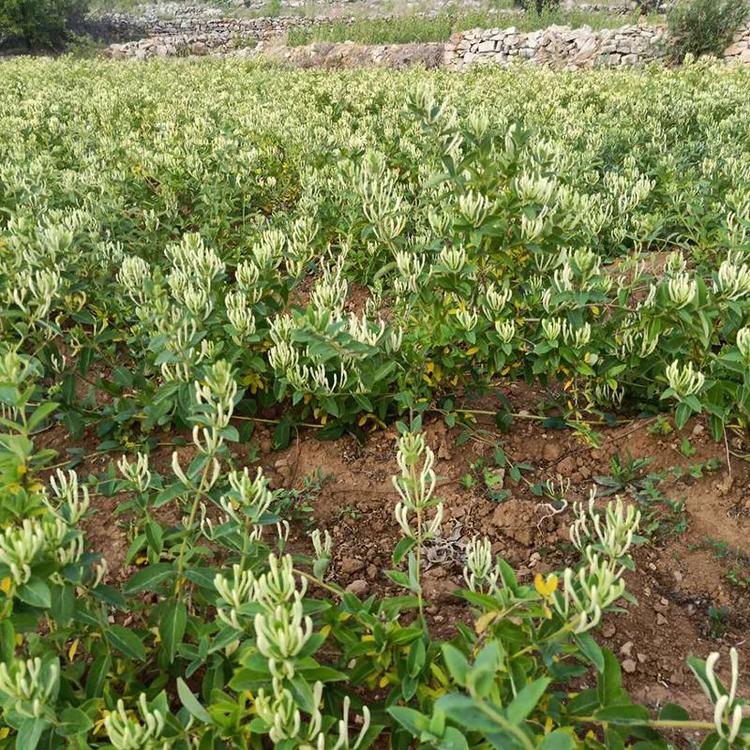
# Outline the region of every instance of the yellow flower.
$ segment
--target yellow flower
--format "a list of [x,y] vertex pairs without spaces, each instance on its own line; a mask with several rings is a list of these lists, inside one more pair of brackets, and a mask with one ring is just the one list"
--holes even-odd
[[556,575],[552,574],[545,580],[541,573],[538,573],[535,578],[535,588],[538,593],[546,599],[549,599],[558,587],[558,578]]

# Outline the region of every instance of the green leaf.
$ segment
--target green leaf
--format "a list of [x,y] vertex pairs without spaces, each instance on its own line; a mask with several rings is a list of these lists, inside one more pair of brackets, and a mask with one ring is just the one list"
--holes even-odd
[[686,721],[690,719],[690,716],[687,710],[678,704],[666,703],[662,708],[659,714],[659,719],[667,721]]
[[443,658],[450,675],[457,684],[463,687],[465,686],[469,668],[468,662],[465,656],[456,648],[450,644],[444,643],[442,647]]
[[602,650],[596,642],[594,638],[588,633],[574,635],[574,639],[584,655],[594,664],[598,672],[603,672],[605,668],[605,660]]
[[33,607],[41,609],[49,609],[51,606],[51,592],[48,584],[40,579],[32,579],[17,589],[16,593],[19,599]]
[[422,732],[426,730],[429,726],[429,720],[426,716],[415,710],[407,707],[395,706],[387,708],[387,712],[400,724],[412,734],[415,738],[419,738]]
[[106,683],[111,665],[111,657],[107,654],[102,654],[95,659],[91,664],[85,686],[85,691],[87,699],[101,698],[105,684]]
[[525,686],[508,706],[506,710],[506,714],[509,721],[515,724],[518,724],[525,720],[534,709],[546,690],[551,681],[549,678],[539,678]]
[[443,710],[448,717],[455,722],[472,730],[487,733],[497,732],[500,728],[498,724],[486,715],[480,708],[480,702],[462,694],[451,693],[443,696],[437,701],[436,706]]
[[49,416],[58,408],[59,404],[54,402],[46,402],[37,407],[29,418],[28,423],[28,430],[33,431]]
[[604,707],[612,705],[619,705],[623,704],[628,700],[627,695],[622,687],[622,677],[620,665],[618,659],[612,652],[607,649],[602,650],[604,658],[604,668],[600,673],[598,679],[597,687],[600,706]]
[[157,563],[146,568],[137,571],[130,579],[124,588],[124,594],[134,594],[144,591],[157,592],[159,585],[170,578],[174,575],[174,569],[172,563]]
[[140,638],[131,630],[119,625],[112,625],[106,632],[106,638],[111,645],[125,655],[131,658],[141,661],[145,661],[146,657],[145,648]]
[[212,720],[210,715],[181,677],[178,677],[176,683],[178,696],[182,704],[189,713],[195,718],[205,724],[211,724]]
[[396,545],[393,552],[392,560],[394,565],[398,565],[403,560],[407,553],[411,550],[415,543],[414,539],[407,537],[402,537]]
[[538,746],[537,750],[571,750],[576,746],[576,742],[566,730],[556,730],[546,735]]
[[39,742],[44,731],[48,728],[49,724],[46,720],[39,718],[30,718],[22,721],[18,728],[18,732],[15,741],[15,747],[19,750],[35,750]]
[[56,727],[56,732],[60,735],[66,737],[86,733],[95,724],[90,717],[79,708],[69,707],[64,710],[60,716],[60,721]]
[[177,601],[168,604],[162,615],[161,622],[159,628],[160,636],[166,650],[169,663],[173,663],[178,647],[181,643],[185,633],[187,622],[187,609],[184,603]]
[[425,664],[426,653],[423,639],[418,639],[413,642],[407,660],[407,666],[408,674],[412,677],[416,677],[421,671]]

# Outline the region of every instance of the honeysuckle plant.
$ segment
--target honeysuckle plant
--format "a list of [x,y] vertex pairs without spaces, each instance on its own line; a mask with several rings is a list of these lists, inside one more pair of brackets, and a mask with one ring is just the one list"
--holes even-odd
[[[236,465],[225,445],[238,437],[231,421],[241,394],[230,365],[219,359],[193,387],[191,461],[174,452],[169,476],[154,470],[146,453],[120,459],[111,492],[129,498],[121,506],[131,517],[136,570],[122,586],[109,583],[106,561],[90,550],[81,524],[94,509],[91,489],[75,472],[57,469],[42,479],[50,455],[34,450],[33,431],[55,415],[55,403],[31,404],[40,372],[33,361],[9,350],[3,354],[0,390],[4,411],[1,447],[3,514],[0,521],[0,747],[33,750],[38,747],[191,748],[261,747],[266,741],[288,749],[363,750],[384,732],[393,748],[407,748],[415,742],[443,748],[591,746],[590,728],[599,728],[612,743],[667,748],[658,730],[704,729],[708,747],[745,748],[750,738],[738,688],[739,663],[735,652],[730,653],[731,675],[728,689],[716,677],[717,654],[689,662],[713,706],[713,721],[690,720],[683,709],[668,704],[655,719],[623,691],[616,657],[596,644],[595,632],[603,614],[627,602],[623,573],[633,565],[629,554],[638,537],[639,513],[618,499],[600,509],[593,499],[575,505],[570,539],[582,559],[573,567],[520,584],[508,563],[493,556],[488,540],[473,539],[466,548],[465,589],[455,591],[474,611],[474,626],[459,624],[452,642],[440,642],[431,636],[426,594],[421,583],[424,545],[441,529],[441,506],[437,497],[435,459],[417,421],[398,436],[395,516],[404,538],[396,550],[391,580],[408,591],[402,597],[360,599],[322,578],[334,553],[332,536],[323,529],[312,532],[312,558],[286,553],[286,534],[264,475]],[[170,502],[180,519],[166,525],[157,510]],[[589,674],[599,685],[580,692],[577,685]]]

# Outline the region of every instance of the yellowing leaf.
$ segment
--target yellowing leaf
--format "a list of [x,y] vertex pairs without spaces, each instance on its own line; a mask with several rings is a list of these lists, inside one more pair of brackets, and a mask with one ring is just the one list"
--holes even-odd
[[435,677],[441,685],[447,685],[449,681],[445,673],[441,670],[439,666],[433,662],[430,666],[430,670]]
[[71,645],[68,651],[67,655],[70,662],[73,662],[75,656],[79,646],[80,640],[76,638]]
[[476,621],[475,626],[475,630],[478,634],[482,634],[487,628],[495,619],[498,613],[493,611],[484,614]]
[[12,579],[9,577],[4,577],[0,582],[0,589],[3,593],[8,594],[11,588],[12,584]]

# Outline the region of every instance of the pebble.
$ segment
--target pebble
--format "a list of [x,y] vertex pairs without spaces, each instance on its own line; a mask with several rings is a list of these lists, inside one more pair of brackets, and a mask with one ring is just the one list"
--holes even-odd
[[369,585],[367,581],[363,579],[356,579],[349,584],[346,588],[347,592],[351,593],[360,598],[366,596],[369,590]]
[[628,658],[622,662],[622,667],[625,672],[631,674],[635,672],[637,668],[636,662],[632,659]]
[[344,558],[339,565],[340,571],[345,574],[350,574],[355,573],[361,570],[365,567],[365,563],[361,560],[354,558]]
[[620,651],[621,654],[627,657],[630,657],[634,643],[630,640],[621,646]]
[[615,626],[611,623],[605,623],[602,628],[602,635],[606,638],[611,638],[616,634],[616,630]]
[[555,442],[550,441],[545,444],[543,451],[543,459],[549,462],[556,461],[560,457],[561,453],[561,449],[559,445]]

